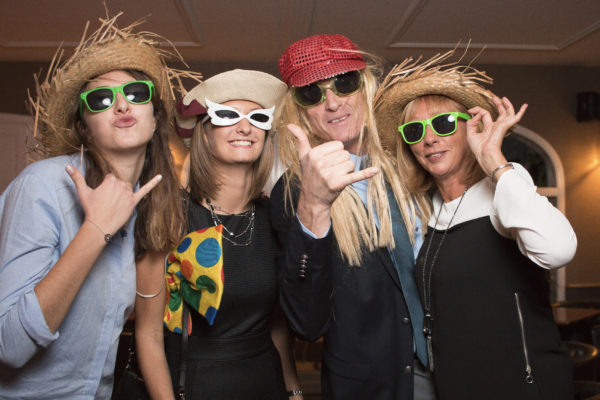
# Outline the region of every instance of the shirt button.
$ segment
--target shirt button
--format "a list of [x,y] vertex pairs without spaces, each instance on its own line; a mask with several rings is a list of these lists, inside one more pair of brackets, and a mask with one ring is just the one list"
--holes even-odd
[[402,321],[404,324],[408,324],[410,323],[410,319],[408,317],[404,317],[403,319],[402,317]]
[[413,369],[412,365],[406,365],[404,369],[404,373],[407,374],[411,374],[413,373]]

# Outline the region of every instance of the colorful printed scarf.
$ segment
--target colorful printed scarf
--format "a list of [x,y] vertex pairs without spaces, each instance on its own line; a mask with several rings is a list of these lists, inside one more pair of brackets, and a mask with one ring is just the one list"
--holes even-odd
[[[222,297],[224,285],[222,243],[222,224],[190,233],[184,237],[177,247],[170,253],[165,262],[168,293],[168,302],[165,308],[164,317],[164,324],[172,332],[181,333],[182,327],[182,314],[183,308],[182,301],[185,301],[190,308],[198,311],[212,325],[216,316]],[[188,325],[190,334],[192,328],[190,319]]]

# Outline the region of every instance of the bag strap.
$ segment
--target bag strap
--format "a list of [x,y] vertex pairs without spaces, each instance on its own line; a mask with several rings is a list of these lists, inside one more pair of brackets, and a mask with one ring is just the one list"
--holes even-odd
[[179,373],[178,396],[178,400],[185,400],[186,391],[185,388],[186,371],[187,361],[187,356],[188,332],[188,308],[184,301],[182,301],[183,306],[182,321],[182,338],[181,345],[180,362]]
[[128,349],[128,355],[126,365],[124,369],[132,372],[139,373],[139,367],[137,361],[136,351],[135,336],[135,321],[131,329],[131,334]]

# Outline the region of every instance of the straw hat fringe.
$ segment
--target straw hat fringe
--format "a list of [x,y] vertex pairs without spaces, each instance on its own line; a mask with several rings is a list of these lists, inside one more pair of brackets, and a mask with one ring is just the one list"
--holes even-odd
[[[179,53],[170,41],[154,33],[145,31],[133,32],[145,20],[139,20],[123,28],[117,27],[117,20],[123,12],[110,17],[107,12],[106,18],[99,18],[101,26],[88,36],[89,20],[86,24],[80,41],[69,58],[63,62],[64,52],[62,45],[57,50],[43,79],[40,74],[34,75],[36,96],[28,92],[28,107],[34,118],[34,135],[38,141],[33,150],[44,157],[68,154],[79,149],[81,142],[70,125],[73,110],[78,104],[77,96],[82,86],[95,77],[109,71],[122,69],[143,71],[154,82],[158,96],[164,105],[169,117],[173,116],[176,91],[186,94],[181,78],[190,78],[196,81],[201,81],[201,74],[167,67],[165,63],[167,59],[180,61],[187,66]],[[159,48],[159,42],[168,42],[172,47],[168,50]]]
[[410,58],[406,59],[392,69],[384,79],[374,97],[374,106],[382,143],[386,149],[394,151],[397,135],[398,116],[407,104],[418,97],[426,95],[441,95],[446,96],[469,108],[479,105],[489,110],[493,117],[497,116],[497,110],[492,100],[494,94],[481,85],[493,83],[493,79],[484,72],[469,65],[459,65],[466,52],[456,62],[445,62],[455,54],[456,48],[445,53],[436,55],[425,61],[421,61],[421,57],[416,59]]

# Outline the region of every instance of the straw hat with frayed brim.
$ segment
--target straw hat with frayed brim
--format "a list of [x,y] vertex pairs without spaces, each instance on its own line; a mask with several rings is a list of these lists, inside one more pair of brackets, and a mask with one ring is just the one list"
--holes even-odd
[[409,58],[393,68],[381,84],[375,96],[374,104],[378,130],[382,144],[387,150],[394,151],[400,135],[397,128],[400,124],[400,114],[407,104],[419,97],[429,95],[440,95],[448,97],[469,109],[476,106],[480,106],[488,110],[495,120],[498,113],[495,105],[492,100],[494,94],[480,84],[483,83],[490,84],[494,81],[483,72],[469,66],[452,63],[442,64],[455,53],[455,49],[441,55],[437,55],[426,61],[419,63],[420,59],[415,60]]
[[89,21],[86,25],[81,41],[74,51],[73,55],[65,61],[61,61],[64,50],[58,49],[43,80],[36,76],[36,99],[29,95],[29,107],[35,119],[34,133],[38,141],[35,151],[45,156],[68,154],[78,149],[81,144],[76,132],[71,129],[70,120],[80,101],[78,95],[84,85],[96,76],[115,70],[136,70],[145,73],[153,81],[157,93],[167,112],[169,119],[173,117],[175,96],[174,89],[184,91],[181,81],[182,76],[199,81],[202,75],[187,71],[175,70],[166,66],[166,59],[175,59],[184,62],[174,46],[172,52],[158,48],[161,37],[150,32],[133,33],[132,30],[144,21],[137,21],[124,28],[117,28],[116,21],[122,12],[112,17],[100,18],[101,26],[86,38]]

